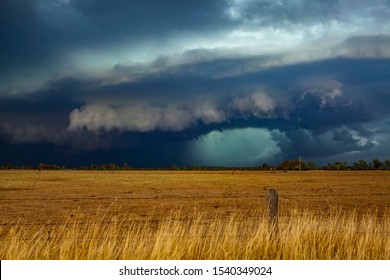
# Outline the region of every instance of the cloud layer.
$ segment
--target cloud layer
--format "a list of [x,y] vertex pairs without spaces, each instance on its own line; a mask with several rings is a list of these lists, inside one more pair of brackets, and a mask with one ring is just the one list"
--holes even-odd
[[222,104],[216,104],[216,102],[198,100],[194,102],[175,106],[169,105],[163,108],[144,104],[136,104],[125,106],[110,106],[106,104],[88,104],[73,110],[70,114],[68,131],[83,130],[91,131],[97,133],[109,132],[114,129],[121,131],[130,131],[147,132],[156,130],[167,131],[182,131],[191,127],[200,122],[205,125],[223,123],[230,119],[245,118],[269,118],[276,113],[274,111],[277,106],[277,102],[263,92],[254,92],[247,95],[233,98],[227,103],[225,102],[225,108],[221,108]]

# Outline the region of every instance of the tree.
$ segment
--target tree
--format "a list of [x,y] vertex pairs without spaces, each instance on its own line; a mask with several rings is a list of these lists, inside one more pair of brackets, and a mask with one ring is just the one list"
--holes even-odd
[[337,161],[332,164],[328,164],[329,166],[329,168],[327,169],[334,170],[348,170],[349,168],[348,163],[344,161],[345,162],[341,162]]
[[306,164],[306,168],[309,170],[316,170],[317,168],[315,162],[311,161],[308,161]]
[[373,166],[376,170],[382,169],[383,167],[383,166],[382,162],[378,159],[374,159],[372,162]]
[[369,165],[366,161],[362,160],[358,160],[360,161],[356,162],[353,164],[354,168],[354,169],[359,170],[367,170],[369,169]]
[[296,160],[286,160],[282,162],[279,166],[279,169],[286,170],[295,170],[299,169],[299,161],[298,159]]
[[14,165],[10,163],[7,163],[4,165],[6,170],[11,170],[15,168],[15,166]]
[[384,164],[384,167],[388,170],[390,170],[390,160],[388,159],[389,160],[385,160],[383,164]]
[[260,170],[270,170],[272,167],[267,164],[268,163],[264,163],[257,168]]
[[335,169],[339,171],[341,169],[342,165],[342,163],[337,161],[338,162],[336,162],[333,164],[334,168]]
[[37,169],[40,170],[44,170],[45,169],[45,165],[43,163],[39,163],[37,166]]

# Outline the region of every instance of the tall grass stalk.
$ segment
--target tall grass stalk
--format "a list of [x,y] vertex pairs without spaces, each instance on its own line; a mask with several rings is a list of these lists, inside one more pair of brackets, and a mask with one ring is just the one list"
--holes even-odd
[[374,214],[359,216],[354,212],[346,214],[338,211],[325,216],[316,216],[307,211],[295,211],[279,217],[279,232],[277,237],[273,235],[268,226],[266,217],[259,213],[258,218],[248,218],[245,213],[235,213],[228,217],[212,216],[199,212],[193,217],[188,217],[177,211],[158,221],[134,221],[119,217],[115,213],[111,215],[105,214],[97,218],[92,218],[86,222],[82,222],[76,217],[67,220],[61,225],[52,227],[49,232],[46,226],[36,226],[30,227],[20,224],[8,228],[0,227],[0,259],[93,259],[226,259],[367,259],[390,259],[390,214],[388,213],[379,218]]

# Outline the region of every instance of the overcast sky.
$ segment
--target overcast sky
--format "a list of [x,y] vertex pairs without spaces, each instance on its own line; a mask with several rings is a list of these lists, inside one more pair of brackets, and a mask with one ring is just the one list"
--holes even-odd
[[237,166],[272,164],[299,157],[322,164],[327,162],[384,159],[390,159],[390,0],[341,0],[337,1],[289,0],[205,0],[193,1],[171,0],[162,1],[96,0],[2,0],[0,6],[0,163],[35,164],[41,162],[75,166],[113,162],[138,167],[164,167],[172,165],[214,165]]

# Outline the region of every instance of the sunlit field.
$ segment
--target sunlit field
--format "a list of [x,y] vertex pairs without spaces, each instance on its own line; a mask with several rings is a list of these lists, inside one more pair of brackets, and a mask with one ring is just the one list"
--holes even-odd
[[[390,259],[390,173],[386,171],[309,171],[283,173],[232,171],[217,172],[173,171],[117,171],[113,172],[91,171],[2,171],[0,175],[0,259],[7,259]],[[267,188],[276,188],[279,194],[279,231],[277,235],[268,224],[265,196]]]

